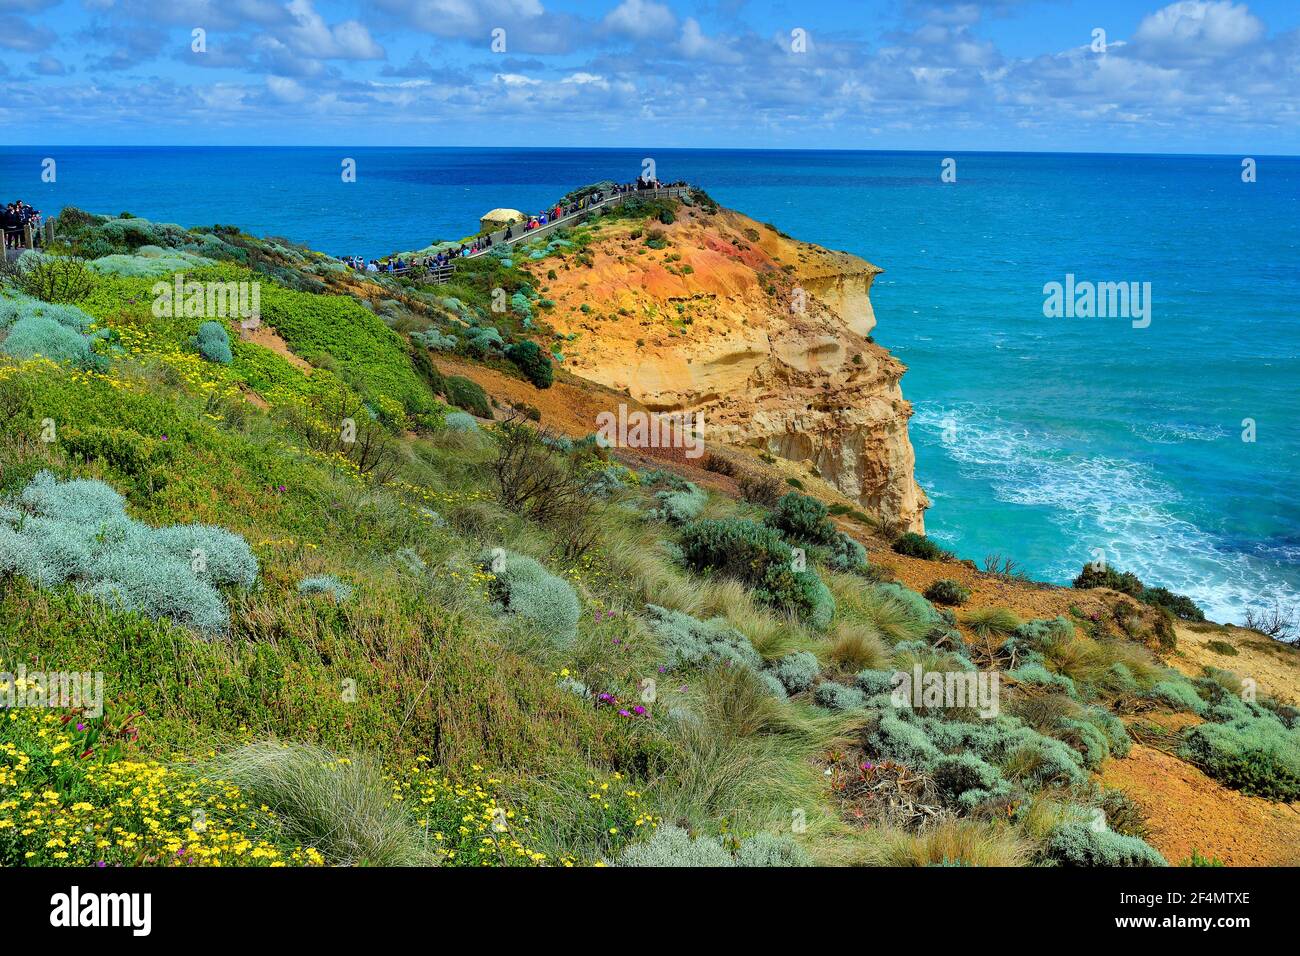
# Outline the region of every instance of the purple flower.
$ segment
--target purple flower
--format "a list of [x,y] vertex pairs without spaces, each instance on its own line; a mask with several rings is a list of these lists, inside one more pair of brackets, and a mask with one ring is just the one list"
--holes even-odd
[[76,726],[77,731],[85,731],[85,724],[79,722]]

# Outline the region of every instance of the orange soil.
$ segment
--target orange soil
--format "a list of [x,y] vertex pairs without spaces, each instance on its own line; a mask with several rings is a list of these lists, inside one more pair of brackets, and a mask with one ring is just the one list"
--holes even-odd
[[291,351],[286,343],[272,327],[263,324],[253,330],[241,329],[240,334],[241,339],[263,346],[279,355],[309,376],[314,368],[305,360]]
[[1163,752],[1136,743],[1127,759],[1106,761],[1099,776],[1103,784],[1125,790],[1148,814],[1151,833],[1148,839],[1173,865],[1187,860],[1194,850],[1231,866],[1300,866],[1300,803],[1278,804],[1230,790],[1204,775],[1198,768]]

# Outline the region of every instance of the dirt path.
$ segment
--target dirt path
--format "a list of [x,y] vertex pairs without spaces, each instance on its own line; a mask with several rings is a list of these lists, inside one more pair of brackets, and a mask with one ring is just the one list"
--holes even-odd
[[269,326],[264,324],[252,330],[244,329],[240,331],[241,339],[260,345],[276,353],[307,374],[311,374],[312,366],[308,362],[292,352],[285,341]]

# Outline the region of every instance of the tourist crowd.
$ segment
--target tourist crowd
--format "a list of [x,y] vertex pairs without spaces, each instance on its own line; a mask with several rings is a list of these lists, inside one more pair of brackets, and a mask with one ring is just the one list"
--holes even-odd
[[665,184],[656,179],[640,178],[631,183],[617,184],[603,190],[598,190],[569,203],[558,202],[549,208],[527,215],[521,220],[508,224],[499,240],[493,240],[493,233],[487,233],[457,247],[441,250],[435,255],[407,260],[402,258],[390,259],[383,262],[358,256],[344,256],[341,261],[352,269],[373,273],[405,272],[409,269],[436,271],[451,265],[455,259],[475,256],[492,248],[495,241],[508,242],[518,237],[564,218],[575,215],[619,196],[646,190],[687,186],[683,181]]
[[31,225],[34,241],[40,242],[41,212],[20,200],[7,204],[0,214],[0,226],[3,230],[5,249],[22,248],[25,244],[24,234],[26,226]]

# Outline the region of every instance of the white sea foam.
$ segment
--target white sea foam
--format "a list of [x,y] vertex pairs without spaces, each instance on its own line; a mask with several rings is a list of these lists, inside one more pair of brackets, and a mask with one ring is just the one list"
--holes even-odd
[[[998,501],[1044,509],[1063,534],[1061,550],[1047,561],[1046,573],[1056,580],[1069,581],[1099,548],[1108,562],[1121,569],[1132,571],[1150,585],[1163,585],[1193,598],[1214,621],[1241,622],[1247,609],[1277,600],[1300,605],[1300,593],[1282,576],[1276,548],[1269,553],[1245,553],[1175,513],[1180,492],[1147,465],[1121,459],[1070,452],[1059,437],[1035,433],[974,406],[943,407],[921,404],[913,420],[921,440],[938,448],[958,465],[963,477],[989,483]],[[1016,541],[1010,539],[1002,550],[1015,557]],[[1203,435],[1192,440],[1214,440]]]
[[1146,441],[1155,444],[1178,444],[1190,441],[1217,441],[1229,433],[1220,425],[1196,425],[1177,423],[1136,423],[1130,426],[1131,432]]

